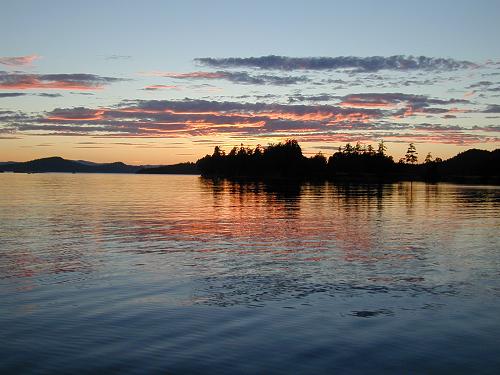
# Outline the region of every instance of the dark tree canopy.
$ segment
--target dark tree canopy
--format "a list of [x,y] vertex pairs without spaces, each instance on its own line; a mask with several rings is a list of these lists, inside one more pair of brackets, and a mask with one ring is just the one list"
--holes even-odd
[[387,148],[382,140],[375,149],[372,145],[364,145],[358,142],[354,145],[348,143],[328,158],[321,153],[308,157],[304,156],[301,147],[295,139],[275,144],[270,144],[266,147],[258,146],[253,149],[241,145],[232,149],[226,154],[219,146],[215,147],[213,154],[202,158],[195,164],[203,176],[246,178],[329,179],[352,179],[359,181],[427,180],[434,181],[451,179],[461,175],[474,176],[485,181],[493,179],[500,175],[498,170],[500,149],[492,152],[487,151],[473,150],[459,155],[446,161],[442,161],[439,157],[433,158],[429,152],[423,164],[417,164],[418,159],[415,145],[411,142],[404,157],[400,159],[400,163],[395,163],[392,157],[386,154]]

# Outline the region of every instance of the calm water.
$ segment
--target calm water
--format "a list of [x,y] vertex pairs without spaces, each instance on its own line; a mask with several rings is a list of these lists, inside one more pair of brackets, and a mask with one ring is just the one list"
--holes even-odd
[[406,183],[375,186],[304,185],[287,187],[207,181],[195,176],[92,175],[55,174],[0,174],[0,373],[72,373],[93,372],[183,374],[187,373],[316,374],[500,374],[500,187],[412,184]]

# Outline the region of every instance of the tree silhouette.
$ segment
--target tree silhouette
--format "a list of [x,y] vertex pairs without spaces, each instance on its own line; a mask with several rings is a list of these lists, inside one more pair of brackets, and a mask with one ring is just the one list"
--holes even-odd
[[373,156],[375,153],[375,151],[372,145],[370,145],[372,144],[368,145],[366,151],[369,155]]
[[344,151],[342,151],[346,154],[351,154],[355,151],[354,150],[353,146],[349,143],[347,143],[344,148]]
[[355,146],[354,149],[354,153],[356,154],[360,154],[363,150],[361,145],[359,141],[358,141]]
[[349,143],[342,147],[327,159],[323,154],[319,153],[311,157],[304,156],[300,146],[296,140],[288,140],[275,144],[269,144],[266,148],[259,145],[253,149],[243,146],[235,147],[227,154],[217,145],[212,154],[207,155],[197,161],[196,166],[203,176],[208,177],[287,179],[321,179],[367,181],[392,181],[402,178],[431,181],[438,181],[461,176],[488,178],[500,178],[500,171],[497,171],[500,164],[500,149],[492,152],[477,150],[470,150],[444,162],[439,158],[433,159],[431,152],[427,154],[424,163],[418,165],[418,154],[414,144],[410,143],[406,154],[396,164],[392,157],[385,154],[386,148],[382,140],[378,145],[377,151],[370,145],[364,146],[358,142],[354,146]]
[[384,143],[383,140],[381,140],[378,145],[378,154],[383,156],[384,154],[385,156],[385,153],[387,149],[387,148]]
[[426,155],[426,157],[424,163],[427,163],[425,164],[432,162],[433,160],[433,158],[430,152]]
[[405,159],[406,163],[411,164],[416,164],[418,160],[418,154],[415,147],[413,143],[410,143],[407,151],[405,155]]

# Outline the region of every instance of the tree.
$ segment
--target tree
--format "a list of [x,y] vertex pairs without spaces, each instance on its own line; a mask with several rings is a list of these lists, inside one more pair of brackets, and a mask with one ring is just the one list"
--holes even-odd
[[354,147],[354,153],[356,154],[360,154],[362,151],[362,147],[359,141],[358,141]]
[[348,142],[344,148],[344,152],[345,154],[349,154],[353,153],[354,149],[352,145],[349,143]]
[[415,147],[413,143],[410,143],[407,151],[405,155],[405,159],[406,163],[411,164],[413,164],[417,163],[418,159],[418,154]]
[[372,145],[371,144],[367,146],[366,152],[371,156],[375,154],[375,151]]
[[378,154],[383,156],[384,154],[385,156],[385,153],[387,149],[387,148],[384,144],[383,140],[381,140],[378,145]]
[[432,162],[433,158],[430,152],[429,152],[426,157],[424,162],[427,164],[431,162]]
[[263,152],[263,148],[260,144],[256,144],[258,145],[256,146],[254,152],[253,150],[253,155],[257,157],[263,156],[262,155],[264,151]]
[[224,156],[224,150],[223,152],[219,146],[215,146],[214,151],[212,157],[216,158],[219,157]]

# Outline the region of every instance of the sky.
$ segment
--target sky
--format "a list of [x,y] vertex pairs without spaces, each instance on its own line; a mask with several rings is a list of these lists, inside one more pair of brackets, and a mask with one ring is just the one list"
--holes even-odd
[[500,147],[500,1],[286,1],[87,1],[83,2],[3,0],[2,5],[0,56],[0,161],[22,161],[57,155],[69,159],[103,162],[121,161],[131,164],[169,164],[197,159],[212,152],[216,144],[228,150],[241,144],[251,147],[297,138],[306,156],[321,152],[328,157],[346,142],[377,145],[382,139],[396,161],[403,156],[410,142],[414,142],[422,162],[428,152],[444,159],[470,148],[493,150]]

